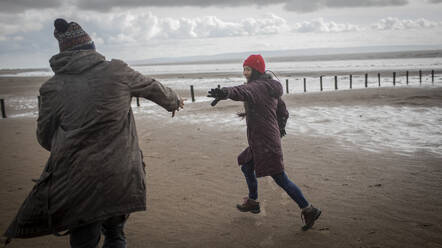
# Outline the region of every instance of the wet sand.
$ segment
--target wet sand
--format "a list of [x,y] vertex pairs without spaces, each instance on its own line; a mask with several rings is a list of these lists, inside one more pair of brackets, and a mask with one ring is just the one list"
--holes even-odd
[[[418,152],[406,157],[387,151],[380,153],[372,153],[353,146],[342,147],[333,137],[313,137],[303,134],[290,133],[282,140],[286,170],[291,179],[300,187],[308,200],[323,210],[323,214],[312,230],[303,233],[300,212],[295,203],[269,178],[259,178],[259,199],[262,205],[262,212],[258,215],[238,212],[235,207],[247,193],[247,188],[240,170],[236,163],[236,156],[247,144],[244,125],[217,125],[217,119],[210,124],[206,122],[199,124],[186,122],[184,117],[189,118],[215,111],[222,114],[232,115],[241,110],[241,103],[225,101],[213,108],[206,102],[189,104],[172,120],[167,112],[154,115],[139,113],[135,115],[140,144],[145,156],[147,167],[147,187],[148,211],[131,214],[126,227],[128,247],[346,247],[442,247],[442,159],[431,153]],[[49,154],[38,145],[35,136],[35,117],[0,119],[0,168],[0,230],[5,230],[33,185],[32,178],[38,178]],[[381,88],[346,91],[300,94],[284,96],[287,106],[389,105],[402,104],[442,107],[442,88]],[[39,238],[13,241],[8,247],[68,247],[68,237],[45,236]],[[15,95],[17,90],[36,95],[34,88],[23,87],[11,90]],[[29,79],[31,85],[39,85],[39,79]]]

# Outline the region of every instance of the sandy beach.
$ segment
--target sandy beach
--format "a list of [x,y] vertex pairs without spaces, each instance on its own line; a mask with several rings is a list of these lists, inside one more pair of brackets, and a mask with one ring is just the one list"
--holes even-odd
[[[247,146],[245,123],[239,120],[226,122],[225,117],[231,118],[243,108],[240,102],[223,101],[213,109],[208,102],[189,103],[172,119],[169,113],[155,107],[152,112],[134,110],[139,139],[147,167],[147,211],[131,214],[126,226],[128,247],[220,247],[368,247],[442,247],[442,155],[424,149],[402,154],[393,148],[371,152],[358,145],[340,140],[338,136],[312,135],[308,132],[297,132],[295,128],[288,130],[288,135],[282,139],[286,172],[301,189],[309,201],[323,210],[323,214],[312,230],[303,233],[300,212],[295,203],[269,178],[259,178],[259,198],[263,211],[256,215],[237,211],[235,205],[248,193],[244,178],[236,162],[236,155]],[[33,185],[31,179],[39,177],[49,153],[39,146],[35,137],[36,115],[31,116],[0,119],[1,140],[0,145],[0,231],[5,230]],[[369,107],[380,106],[395,107],[400,106],[438,109],[440,114],[442,106],[442,87],[403,87],[348,90],[343,91],[287,95],[283,97],[289,109],[300,107]],[[3,95],[36,96],[44,78],[0,78],[0,86]],[[7,247],[68,247],[68,237],[46,236],[33,239],[15,240]],[[435,117],[439,124],[434,130],[436,137],[441,137],[442,114]],[[292,115],[288,122],[294,122],[301,117]],[[436,149],[441,149],[442,140],[438,139],[439,145]]]

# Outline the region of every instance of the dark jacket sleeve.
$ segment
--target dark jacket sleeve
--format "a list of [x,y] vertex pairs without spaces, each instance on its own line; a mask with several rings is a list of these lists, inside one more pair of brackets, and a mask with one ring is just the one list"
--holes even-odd
[[59,95],[55,85],[51,84],[49,79],[40,89],[41,103],[39,110],[39,115],[37,121],[37,139],[40,145],[50,152],[52,143],[52,138],[59,125],[59,115],[61,107],[62,107],[59,100]]
[[289,113],[286,107],[286,105],[284,101],[280,98],[278,98],[277,111],[276,111],[278,123],[279,129],[285,129],[286,124],[289,117]]
[[255,103],[256,94],[255,96],[254,92],[256,85],[255,86],[251,84],[243,84],[245,85],[241,85],[232,87],[226,87],[222,89],[226,89],[228,93],[227,97],[232,100],[237,101],[243,101],[251,103]]
[[168,87],[165,86],[159,82],[152,78],[145,76],[138,72],[132,69],[126,64],[119,60],[112,60],[111,63],[116,63],[123,67],[123,71],[121,75],[123,76],[124,80],[128,85],[130,89],[132,96],[137,97],[143,97],[156,103],[164,108],[168,111],[173,111],[179,109],[179,98],[177,93]]

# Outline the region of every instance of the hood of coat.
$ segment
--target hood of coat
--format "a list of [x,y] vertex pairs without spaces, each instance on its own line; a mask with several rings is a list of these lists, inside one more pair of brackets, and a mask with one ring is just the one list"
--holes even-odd
[[93,50],[78,50],[74,51],[65,51],[53,56],[50,60],[50,65],[55,74],[63,73],[70,74],[79,74],[88,69],[104,61],[105,61],[105,57]]
[[283,93],[283,89],[281,83],[278,81],[274,80],[272,75],[268,73],[264,73],[258,80],[256,80],[257,83],[261,83],[265,84],[270,96],[276,98],[277,98],[281,97]]

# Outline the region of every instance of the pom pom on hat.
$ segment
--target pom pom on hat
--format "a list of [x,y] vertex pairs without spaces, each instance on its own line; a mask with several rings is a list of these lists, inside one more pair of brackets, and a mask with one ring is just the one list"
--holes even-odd
[[59,18],[54,21],[54,26],[57,31],[61,33],[65,33],[68,28],[69,25],[66,20]]
[[243,66],[248,66],[263,74],[264,72],[265,74],[265,62],[263,58],[260,54],[255,54],[257,55],[251,55],[244,61]]

